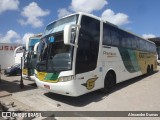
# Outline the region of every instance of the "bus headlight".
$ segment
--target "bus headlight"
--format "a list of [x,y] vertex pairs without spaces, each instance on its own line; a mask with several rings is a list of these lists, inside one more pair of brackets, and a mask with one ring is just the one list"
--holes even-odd
[[69,76],[60,77],[58,78],[59,82],[64,82],[69,81],[75,79],[75,76],[73,75]]

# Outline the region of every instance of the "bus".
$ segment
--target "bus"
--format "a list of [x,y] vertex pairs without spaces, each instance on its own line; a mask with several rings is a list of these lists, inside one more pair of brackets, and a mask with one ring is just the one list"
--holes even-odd
[[37,51],[36,53],[40,39],[41,35],[42,36],[41,32],[40,34],[36,34],[29,38],[26,42],[26,47],[25,51],[23,55],[23,62],[22,73],[22,77],[26,79],[33,80],[34,80],[35,76],[34,78],[34,70],[36,65],[37,57]]
[[54,93],[69,96],[78,96],[100,89],[105,92],[109,92],[113,87],[116,84],[129,79],[145,74],[149,74],[154,71],[157,67],[156,56],[156,47],[154,43],[148,40],[143,39],[112,24],[106,21],[104,21],[100,18],[90,14],[80,12],[62,18],[50,23],[46,28],[39,44],[37,56],[38,56],[38,60],[35,71],[35,81],[38,87]]
[[150,38],[149,40],[155,43],[157,47],[157,62],[159,66],[160,64],[160,37],[155,37],[157,38]]

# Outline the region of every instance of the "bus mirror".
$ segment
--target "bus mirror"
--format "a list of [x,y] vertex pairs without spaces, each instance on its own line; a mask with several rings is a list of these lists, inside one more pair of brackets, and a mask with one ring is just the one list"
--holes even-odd
[[78,47],[78,45],[74,44],[74,41],[78,33],[78,31],[80,27],[79,25],[66,25],[64,29],[64,44],[68,45],[72,45],[73,46]]
[[25,48],[22,46],[18,46],[14,51],[14,57],[16,57],[16,54],[18,50],[23,49]]

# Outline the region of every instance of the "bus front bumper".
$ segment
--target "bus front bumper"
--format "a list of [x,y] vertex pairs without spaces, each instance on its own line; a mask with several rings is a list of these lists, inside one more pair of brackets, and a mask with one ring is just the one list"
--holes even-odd
[[35,81],[38,87],[42,89],[44,89],[50,92],[54,93],[68,96],[72,96],[74,97],[82,95],[84,91],[80,91],[80,88],[79,91],[77,86],[76,88],[76,84],[75,80],[72,80],[65,82],[49,83],[50,82],[41,81],[35,77]]

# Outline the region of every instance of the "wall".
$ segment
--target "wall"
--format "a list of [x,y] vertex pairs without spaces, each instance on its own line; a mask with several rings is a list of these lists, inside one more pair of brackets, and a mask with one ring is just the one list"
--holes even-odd
[[23,57],[23,52],[21,53],[16,53],[15,59],[15,63],[21,63],[21,57]]
[[6,69],[8,67],[13,65],[14,64],[15,64],[14,49],[19,46],[20,46],[20,44],[6,43],[0,43],[0,64],[2,69]]

